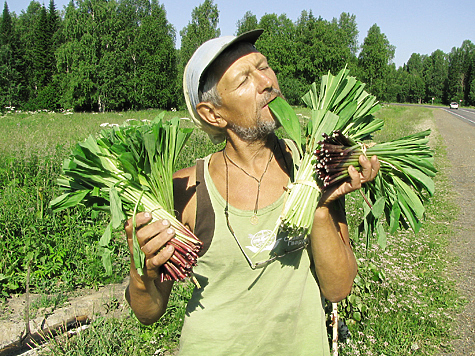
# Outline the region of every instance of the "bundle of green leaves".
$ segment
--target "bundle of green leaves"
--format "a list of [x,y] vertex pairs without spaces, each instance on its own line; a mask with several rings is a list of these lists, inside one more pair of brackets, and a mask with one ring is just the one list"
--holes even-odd
[[176,219],[174,214],[173,175],[178,156],[192,132],[192,129],[180,127],[180,118],[174,118],[164,122],[164,112],[152,121],[129,120],[120,126],[113,126],[103,130],[95,137],[91,135],[83,142],[77,144],[68,158],[63,161],[63,172],[57,182],[64,193],[50,202],[52,210],[59,211],[80,204],[92,207],[96,211],[106,211],[110,213],[111,219],[99,243],[102,249],[102,259],[107,272],[111,272],[110,251],[107,247],[111,237],[112,230],[122,227],[125,220],[131,218],[133,222],[133,252],[134,262],[139,274],[143,274],[145,256],[140,248],[135,232],[135,216],[137,211],[151,211],[153,221],[160,219],[167,219],[176,232],[176,236],[168,243],[176,248],[172,258],[162,266],[161,280],[180,280],[190,276],[197,257],[201,244],[197,237]]
[[[367,204],[364,220],[360,228],[369,243],[370,237],[376,233],[380,244],[384,246],[386,242],[386,234],[381,223],[384,215],[389,223],[391,233],[401,226],[405,228],[411,227],[417,232],[424,210],[425,191],[432,197],[435,188],[432,179],[436,171],[433,165],[433,154],[427,145],[428,131],[389,142],[378,144],[368,143],[372,133],[382,128],[384,122],[373,115],[380,107],[375,97],[364,90],[365,84],[350,75],[345,67],[335,77],[330,73],[322,77],[319,91],[315,82],[308,93],[303,97],[303,101],[313,110],[305,132],[305,138],[301,138],[299,120],[289,105],[280,97],[269,104],[270,109],[289,135],[300,147],[303,154],[292,182],[287,189],[288,196],[282,213],[277,223],[276,230],[281,229],[288,231],[291,236],[308,235],[313,223],[314,213],[323,190],[333,184],[340,183],[348,177],[347,169],[350,164],[359,169],[358,157],[361,153],[367,156],[378,155],[381,163],[381,170],[375,180],[364,185],[363,189]],[[340,146],[336,153],[334,146]]]

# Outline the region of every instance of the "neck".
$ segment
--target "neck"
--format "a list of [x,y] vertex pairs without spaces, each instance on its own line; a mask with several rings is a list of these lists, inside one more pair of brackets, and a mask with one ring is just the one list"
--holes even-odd
[[269,159],[269,157],[274,150],[277,142],[277,138],[274,134],[270,134],[265,141],[246,142],[241,140],[235,140],[230,137],[226,143],[225,150],[227,155],[242,168],[258,173],[262,171],[263,167]]

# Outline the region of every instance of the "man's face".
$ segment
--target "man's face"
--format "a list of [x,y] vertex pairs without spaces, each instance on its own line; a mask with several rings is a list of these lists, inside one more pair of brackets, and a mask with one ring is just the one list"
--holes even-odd
[[227,122],[229,127],[244,140],[249,141],[256,139],[262,139],[275,129],[276,123],[272,116],[267,104],[280,94],[278,83],[274,72],[269,66],[267,62],[266,57],[251,47],[248,47],[236,55],[237,59],[230,59],[228,63],[233,62],[225,71],[217,85],[217,89],[221,99],[221,105],[216,110],[223,119]]

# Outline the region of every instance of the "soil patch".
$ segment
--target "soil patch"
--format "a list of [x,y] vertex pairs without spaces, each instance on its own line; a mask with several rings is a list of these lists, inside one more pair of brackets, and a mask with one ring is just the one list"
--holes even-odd
[[[83,321],[90,321],[99,316],[105,316],[118,317],[129,310],[124,297],[124,293],[125,289],[128,284],[128,278],[121,284],[114,284],[101,287],[96,290],[88,289],[77,291],[63,304],[57,308],[51,306],[37,309],[30,307],[43,296],[40,295],[30,294],[29,298],[30,308],[30,320],[29,325],[31,334],[37,333],[48,328],[54,329],[62,324],[68,323],[73,324],[74,319],[79,319]],[[26,334],[26,321],[25,316],[27,302],[26,294],[10,297],[2,307],[0,322],[0,356],[21,354],[18,346],[20,341]]]

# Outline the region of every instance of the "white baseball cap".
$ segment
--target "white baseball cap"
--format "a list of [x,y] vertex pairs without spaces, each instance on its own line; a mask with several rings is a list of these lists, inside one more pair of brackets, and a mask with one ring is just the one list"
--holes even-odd
[[254,44],[259,37],[263,32],[262,28],[246,32],[238,36],[225,36],[212,39],[202,44],[194,53],[188,62],[184,70],[183,85],[185,99],[188,110],[196,126],[200,128],[208,134],[212,142],[216,144],[222,142],[225,138],[223,132],[203,120],[196,110],[196,105],[199,104],[199,90],[201,78],[203,74],[214,60],[227,48],[233,44],[240,42],[248,42]]

